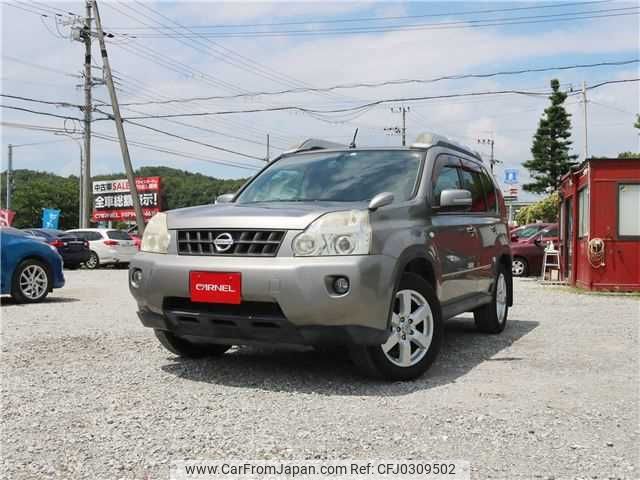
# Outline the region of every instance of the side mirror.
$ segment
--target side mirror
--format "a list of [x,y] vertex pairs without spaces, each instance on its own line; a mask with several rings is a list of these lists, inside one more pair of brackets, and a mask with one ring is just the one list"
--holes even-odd
[[234,193],[227,193],[229,194],[224,194],[217,197],[216,199],[216,203],[228,203],[232,202],[235,195]]
[[389,192],[383,192],[374,196],[370,201],[368,205],[368,210],[374,211],[382,207],[393,203],[394,199],[394,195]]
[[440,208],[449,208],[464,207],[471,206],[472,202],[472,195],[469,190],[459,189],[448,189],[442,191],[440,195]]
[[511,242],[517,242],[518,240],[518,239],[517,235],[513,234],[510,237]]

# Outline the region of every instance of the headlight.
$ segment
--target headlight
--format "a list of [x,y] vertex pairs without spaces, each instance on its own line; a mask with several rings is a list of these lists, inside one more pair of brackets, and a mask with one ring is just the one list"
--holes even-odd
[[312,223],[306,230],[295,237],[292,245],[294,256],[324,256],[347,255],[366,255],[370,253],[371,231],[368,211],[351,211],[330,213],[322,216]]
[[167,253],[170,240],[170,236],[167,225],[166,214],[162,213],[156,213],[151,219],[146,226],[141,243],[141,251],[166,254]]

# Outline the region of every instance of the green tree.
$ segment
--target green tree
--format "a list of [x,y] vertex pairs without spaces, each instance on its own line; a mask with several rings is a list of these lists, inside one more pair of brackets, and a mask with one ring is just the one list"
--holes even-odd
[[520,226],[538,221],[545,222],[554,222],[558,220],[560,201],[560,195],[556,192],[536,203],[520,209],[516,215],[515,220]]
[[571,143],[571,128],[570,115],[566,111],[563,105],[567,97],[566,93],[560,91],[560,85],[558,79],[552,79],[551,84],[552,93],[549,98],[552,103],[545,110],[533,139],[531,151],[533,158],[522,165],[530,171],[533,182],[523,185],[525,190],[537,193],[544,193],[550,188],[555,191],[559,187],[561,177],[569,171],[571,167],[575,165],[577,156],[569,154]]
[[636,117],[636,123],[635,121],[634,126],[636,129],[640,129],[640,115],[639,113]]

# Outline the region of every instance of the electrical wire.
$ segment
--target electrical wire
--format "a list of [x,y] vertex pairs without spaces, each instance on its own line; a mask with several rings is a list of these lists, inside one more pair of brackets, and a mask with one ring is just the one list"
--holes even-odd
[[[318,36],[356,34],[380,33],[404,31],[451,30],[498,26],[504,26],[568,21],[618,17],[622,16],[637,15],[638,7],[621,7],[621,8],[597,10],[578,12],[569,12],[560,14],[542,15],[522,17],[509,17],[497,19],[470,20],[454,22],[444,22],[384,27],[354,27],[342,29],[308,30],[287,30],[262,32],[258,31],[242,32],[202,32],[197,35],[213,38],[249,38],[295,36]],[[128,35],[132,38],[178,38],[174,35],[167,33],[160,34],[142,33],[142,34]],[[189,38],[194,34],[180,34],[180,38]]]
[[[418,15],[392,16],[368,17],[339,19],[321,20],[296,21],[263,23],[243,24],[205,25],[192,25],[184,28],[202,29],[213,28],[234,28],[257,27],[263,27],[287,25],[308,25],[328,23],[357,23],[373,21],[403,20],[407,19],[437,17],[448,16],[459,16],[475,14],[488,14],[536,9],[557,8],[572,6],[580,6],[601,3],[606,3],[611,0],[598,0],[596,1],[561,3],[499,9],[460,11],[454,11],[439,13],[422,14]],[[110,27],[109,30],[144,30],[144,27]]]
[[61,107],[67,107],[83,109],[83,106],[66,102],[52,101],[37,99],[26,97],[7,94],[0,94],[0,97],[4,97],[16,100],[20,100],[30,102],[44,104],[53,105]]
[[271,95],[279,95],[295,93],[301,93],[313,91],[318,92],[323,92],[341,89],[366,88],[376,88],[390,86],[413,84],[429,84],[449,80],[457,80],[475,78],[488,78],[502,76],[518,75],[528,73],[536,73],[577,69],[627,65],[640,62],[638,58],[620,61],[607,61],[595,63],[568,65],[521,69],[486,73],[479,73],[448,75],[426,79],[401,79],[376,82],[366,82],[332,85],[334,86],[311,88],[298,88],[275,91],[262,91],[223,96],[206,96],[179,98],[153,102],[143,102],[123,103],[122,106],[157,104],[180,103],[199,101],[222,100]]
[[[358,111],[364,108],[391,103],[416,102],[438,99],[485,96],[490,95],[501,95],[510,94],[523,95],[535,97],[547,97],[548,93],[509,89],[511,90],[501,90],[481,92],[473,92],[444,94],[440,95],[407,97],[377,100],[355,107],[349,107],[325,110],[312,109],[294,105],[264,108],[213,111],[207,112],[143,116],[139,117],[125,117],[126,120],[132,120],[158,118],[167,118],[216,115],[224,115],[246,113],[274,112],[281,111],[296,111],[307,113],[325,114],[351,112]],[[612,80],[603,82],[587,87],[587,90],[592,90],[606,85],[613,84],[633,82],[638,82],[640,78],[634,78],[632,79]],[[580,94],[580,92],[572,92],[567,95],[570,96]]]
[[0,103],[0,107],[3,108],[30,113],[62,119],[68,120],[72,120],[80,122],[84,120],[74,117],[54,114],[46,112],[37,111],[25,108],[5,105]]

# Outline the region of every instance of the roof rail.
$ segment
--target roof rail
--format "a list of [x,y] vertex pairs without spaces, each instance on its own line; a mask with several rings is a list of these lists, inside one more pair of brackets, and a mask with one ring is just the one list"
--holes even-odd
[[293,147],[282,154],[287,154],[302,151],[316,150],[323,149],[345,149],[349,146],[346,145],[315,138],[310,138],[305,140],[298,145]]
[[482,157],[478,152],[463,144],[445,137],[445,136],[429,132],[425,132],[418,135],[415,142],[410,146],[416,148],[427,148],[438,145],[448,146],[462,151],[482,161]]

